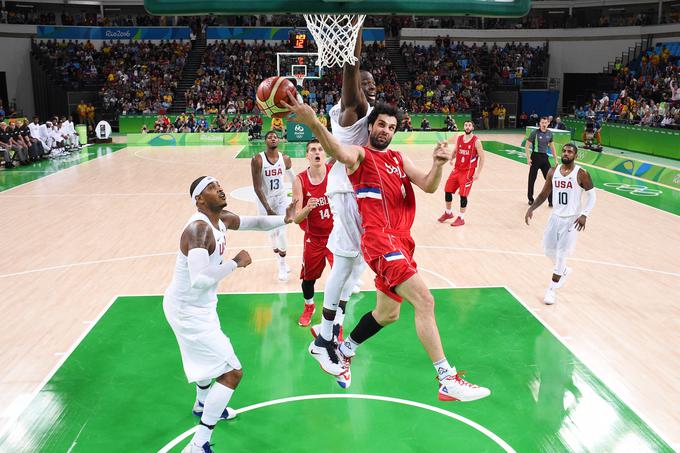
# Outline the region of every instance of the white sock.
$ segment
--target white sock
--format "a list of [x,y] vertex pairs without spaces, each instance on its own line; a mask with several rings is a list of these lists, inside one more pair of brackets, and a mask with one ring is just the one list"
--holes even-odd
[[456,369],[449,364],[446,358],[433,363],[434,368],[437,372],[438,378],[441,380],[447,377],[456,375]]
[[450,209],[445,209],[445,213],[448,214],[452,214],[452,210]]
[[197,446],[203,446],[205,443],[210,441],[213,429],[207,427],[203,425],[199,424],[197,430],[192,439],[192,443]]
[[555,290],[558,283],[558,282],[553,281],[551,280],[549,288],[549,290],[553,291]]
[[347,337],[339,347],[340,352],[347,357],[351,357],[355,355],[356,351],[360,345],[353,340],[351,336]]
[[207,380],[203,381],[196,381],[196,397],[198,402],[204,403],[208,393],[210,389],[211,380]]
[[[325,319],[326,318],[322,316],[320,335],[324,340],[328,341],[332,340],[333,334],[333,327],[334,321]],[[336,316],[337,319],[337,313]]]
[[463,213],[462,211],[459,215],[460,218],[463,219],[464,219],[465,215],[464,211]]
[[279,267],[283,269],[285,269],[285,257],[283,257],[279,255],[278,258]]
[[305,299],[305,304],[308,305],[314,305],[314,300],[312,299]]
[[334,321],[334,325],[335,324],[343,325],[345,315],[345,311],[339,306],[338,305],[338,309],[336,312],[336,316]]

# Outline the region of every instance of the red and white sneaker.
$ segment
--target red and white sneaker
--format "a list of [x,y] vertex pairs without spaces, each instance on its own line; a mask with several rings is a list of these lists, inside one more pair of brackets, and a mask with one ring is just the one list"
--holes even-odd
[[438,222],[442,223],[445,222],[445,221],[453,218],[453,213],[448,213],[445,212],[438,218]]
[[315,304],[305,304],[304,309],[298,320],[298,324],[303,327],[309,326],[313,315],[315,311]]
[[337,355],[340,361],[344,368],[344,371],[336,377],[336,381],[340,387],[344,389],[348,389],[351,385],[351,373],[350,368],[351,364],[352,356],[345,356],[338,347],[337,351]]
[[450,225],[453,227],[461,226],[465,225],[464,219],[460,217],[457,217],[455,221]]
[[319,346],[315,344],[316,340],[310,343],[308,350],[311,356],[319,363],[322,370],[334,376],[338,376],[345,372],[346,370],[343,363],[339,358],[335,345],[330,341],[326,343],[326,346]]
[[438,379],[439,383],[438,399],[441,401],[460,401],[464,402],[477,400],[489,396],[492,392],[487,388],[478,386],[468,382],[462,378],[464,372],[460,372],[455,375],[446,377],[442,379]]

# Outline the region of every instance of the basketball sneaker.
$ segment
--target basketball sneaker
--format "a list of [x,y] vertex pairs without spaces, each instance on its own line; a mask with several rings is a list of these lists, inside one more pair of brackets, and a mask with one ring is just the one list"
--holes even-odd
[[344,368],[344,371],[336,377],[336,381],[340,387],[344,389],[348,389],[351,385],[351,373],[350,369],[352,356],[345,356],[338,347],[337,351],[337,355]]
[[450,225],[453,227],[461,226],[465,225],[464,219],[460,217],[457,217],[455,221]]
[[280,266],[279,269],[278,276],[278,280],[282,282],[287,282],[288,280],[288,273],[285,266]]
[[[335,344],[331,341],[327,341],[319,337],[317,339],[310,343],[308,350],[310,354],[319,364],[323,371],[334,376],[338,376],[345,371],[343,364],[340,361],[335,348]],[[316,344],[318,343],[323,344],[323,345]]]
[[441,223],[445,222],[445,221],[453,218],[453,213],[447,213],[445,212],[437,219],[439,223]]
[[437,378],[439,384],[438,399],[441,401],[460,401],[464,402],[477,400],[489,396],[491,392],[488,388],[478,386],[468,382],[462,378],[463,372],[460,372],[455,375],[449,376],[442,379]]
[[303,327],[309,326],[311,321],[311,317],[312,317],[315,311],[315,304],[305,304],[304,309],[298,320],[298,324]]
[[[220,415],[220,420],[231,420],[237,417],[237,414],[233,408],[228,407],[224,409],[224,410],[221,416]],[[194,406],[192,411],[193,415],[197,417],[201,417],[203,413],[204,404],[197,400]]]
[[569,267],[566,267],[566,268],[564,272],[556,286],[556,289],[563,287],[566,282],[567,278],[571,272],[573,270]]
[[[343,329],[342,325],[334,324],[333,327],[333,338],[334,342],[339,343],[343,342],[343,334],[342,336]],[[315,339],[320,335],[321,324],[314,324],[310,329],[311,333]]]
[[548,305],[551,305],[555,303],[555,292],[554,290],[549,288],[546,292],[544,299],[544,303]]
[[183,453],[213,453],[213,450],[211,448],[212,445],[208,442],[205,443],[201,446],[196,445],[192,442],[191,442],[180,452]]

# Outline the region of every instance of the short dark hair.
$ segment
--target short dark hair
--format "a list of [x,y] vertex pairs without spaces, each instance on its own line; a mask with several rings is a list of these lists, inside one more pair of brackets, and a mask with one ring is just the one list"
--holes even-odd
[[397,130],[398,130],[402,117],[401,111],[389,104],[382,102],[378,102],[374,107],[368,117],[367,122],[369,126],[374,124],[377,119],[379,115],[383,114],[389,116],[395,117],[397,121]]
[[309,146],[312,144],[319,143],[320,145],[320,141],[318,139],[314,138],[310,140],[309,140],[306,145],[306,151],[309,152]]
[[208,176],[201,176],[194,180],[190,186],[189,192],[190,196],[192,195],[194,191],[197,186],[201,181],[202,180]]
[[542,120],[548,120],[550,119],[546,116],[541,116],[539,121]]
[[571,142],[564,144],[562,148],[564,151],[564,148],[569,147],[571,147],[576,155],[577,152],[578,154],[578,149],[577,145]]
[[275,131],[271,130],[267,132],[264,137],[265,139],[266,140],[270,134],[275,134],[278,138],[278,134]]

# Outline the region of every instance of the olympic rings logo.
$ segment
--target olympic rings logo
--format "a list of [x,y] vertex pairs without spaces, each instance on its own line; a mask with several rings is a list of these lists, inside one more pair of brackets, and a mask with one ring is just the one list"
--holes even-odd
[[604,186],[614,188],[618,191],[630,193],[632,195],[642,196],[647,197],[655,197],[661,195],[663,191],[654,189],[650,189],[644,185],[632,185],[621,183],[604,183]]

